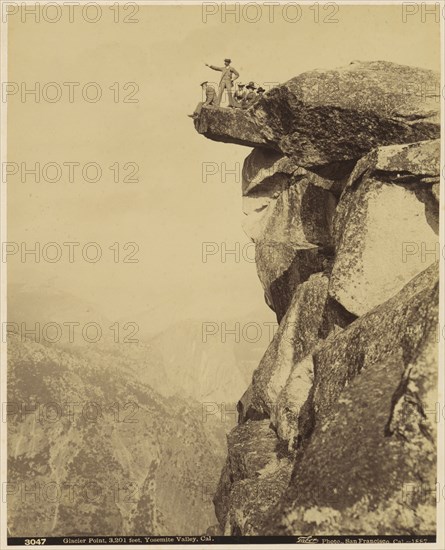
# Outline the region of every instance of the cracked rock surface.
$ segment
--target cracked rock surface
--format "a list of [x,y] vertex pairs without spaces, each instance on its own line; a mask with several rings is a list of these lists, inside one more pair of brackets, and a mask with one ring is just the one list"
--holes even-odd
[[255,244],[257,270],[267,304],[275,311],[279,327],[238,404],[239,422],[228,438],[228,456],[214,500],[221,531],[227,535],[336,535],[435,534],[436,524],[436,421],[438,349],[438,289],[440,173],[439,75],[431,71],[381,61],[352,63],[341,69],[304,73],[273,89],[248,110],[204,108],[195,124],[197,131],[210,139],[254,147],[244,162],[242,192],[245,231]]

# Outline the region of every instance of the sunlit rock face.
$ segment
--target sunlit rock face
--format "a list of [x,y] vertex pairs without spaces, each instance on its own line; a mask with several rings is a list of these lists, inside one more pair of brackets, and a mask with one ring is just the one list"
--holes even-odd
[[391,297],[416,275],[437,259],[439,221],[437,200],[433,192],[433,185],[439,181],[440,141],[434,140],[399,146],[389,146],[376,149],[358,162],[341,197],[334,220],[336,247],[336,256],[330,284],[330,295],[355,315],[361,315]]
[[248,110],[205,108],[195,124],[197,131],[210,139],[254,147],[244,162],[242,189],[243,229],[255,244],[257,270],[267,303],[275,312],[280,325],[238,405],[239,423],[228,439],[228,456],[214,500],[221,533],[239,535],[264,534],[434,534],[436,513],[434,493],[419,486],[419,480],[430,488],[435,486],[436,432],[435,417],[424,412],[435,409],[438,359],[437,353],[440,166],[439,75],[431,71],[379,61],[353,63],[338,70],[306,72],[273,89]]

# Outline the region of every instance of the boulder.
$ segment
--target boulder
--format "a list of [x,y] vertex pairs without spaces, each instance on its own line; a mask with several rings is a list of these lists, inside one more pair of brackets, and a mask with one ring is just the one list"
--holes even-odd
[[233,484],[229,497],[229,507],[224,528],[224,535],[238,535],[251,536],[260,534],[267,516],[279,502],[289,483],[293,463],[287,458],[282,458],[270,464],[267,469],[256,478],[248,478]]
[[435,499],[436,467],[437,381],[438,347],[437,343],[438,297],[437,265],[433,265],[403,288],[399,294],[356,321],[314,353],[315,382],[310,396],[311,406],[305,410],[306,419],[298,419],[307,431],[301,443],[290,486],[286,492],[280,511],[269,516],[264,533],[347,535],[430,534],[435,532],[436,503]]
[[272,308],[280,321],[288,308],[294,292],[298,285],[307,280],[309,276],[324,269],[332,254],[332,218],[335,211],[336,199],[332,193],[320,186],[314,184],[309,177],[303,176],[296,183],[281,191],[278,197],[268,205],[261,219],[261,226],[257,223],[255,234],[251,233],[255,238],[255,258],[258,275]]
[[242,192],[243,196],[269,195],[286,187],[290,177],[301,168],[289,158],[278,152],[259,148],[255,148],[246,158],[243,165],[242,174]]
[[291,176],[299,169],[290,159],[279,153],[263,149],[255,148],[249,156],[244,161],[242,176],[243,211],[246,216],[243,222],[243,228],[246,234],[255,242],[263,236],[268,217],[282,191],[289,188],[295,180]]
[[291,159],[275,152],[257,148],[245,159],[243,170],[243,210],[246,215],[243,225],[244,231],[255,243],[257,272],[265,290],[266,301],[275,312],[279,322],[287,310],[295,288],[312,274],[324,270],[332,255],[332,221],[340,189],[348,182],[343,178],[336,180],[325,177],[296,165]]
[[358,162],[341,197],[334,219],[335,259],[328,293],[353,314],[362,315],[398,292],[406,283],[438,258],[438,203],[431,188],[438,179],[440,152],[439,142],[435,140],[400,146],[383,147],[370,153]]
[[237,403],[238,423],[242,423],[248,420],[263,420],[269,418],[269,413],[262,410],[256,410],[254,405],[253,396],[253,387],[252,382]]
[[[272,151],[256,148],[244,161],[242,176],[243,211],[246,215],[243,225],[246,234],[255,242],[264,238],[270,217],[278,216],[280,212],[273,212],[279,198],[285,193],[299,194],[294,202],[294,208],[301,208],[301,214],[305,219],[300,220],[300,225],[309,221],[310,216],[310,206],[319,201],[335,203],[335,194],[347,183],[320,176],[297,165],[290,159],[283,155]],[[318,226],[318,230],[326,232],[326,220],[313,219],[313,223]],[[308,240],[308,236],[302,235],[302,229],[296,226],[296,234],[302,241]],[[294,227],[285,228],[285,238]],[[281,235],[280,228],[276,229],[275,234]],[[327,218],[328,209],[323,216]],[[332,191],[327,194],[322,191]]]
[[[440,139],[428,140],[407,144],[382,147],[378,148],[373,154],[374,160],[373,170],[375,175],[379,176],[386,181],[392,181],[396,183],[414,183],[418,182],[435,184],[439,182],[440,176],[439,172],[440,156]],[[361,166],[358,171],[362,170]]]
[[257,421],[249,421],[236,427],[230,434],[228,438],[228,458],[222,474],[214,500],[217,517],[224,535],[258,534],[265,516],[280,499],[288,484],[292,468],[292,464],[288,456],[280,452],[277,438],[275,432],[271,429],[269,420]]
[[358,61],[341,68],[330,70],[316,70],[303,73],[272,89],[252,107],[247,110],[204,107],[201,116],[195,123],[197,131],[210,139],[254,147],[265,147],[288,155],[300,166],[311,167],[360,158],[375,147],[393,144],[408,143],[440,137],[440,74],[434,71],[383,61],[362,62]]
[[309,354],[294,366],[283,388],[279,394],[276,400],[271,417],[271,421],[276,428],[277,434],[281,440],[287,442],[289,451],[296,446],[298,439],[298,421],[302,408],[306,403],[314,382],[314,371],[313,356]]
[[256,244],[256,256],[257,272],[265,290],[265,296],[266,302],[276,314],[277,320],[281,322],[291,303],[295,292],[299,285],[307,281],[310,276],[321,271],[328,265],[332,253],[330,248],[325,248],[311,245],[304,248],[299,248],[283,243],[266,242]]
[[[295,291],[292,302],[275,335],[253,376],[250,403],[243,403],[243,411],[256,411],[256,415],[270,416],[278,396],[284,387],[289,376],[294,368],[314,347],[318,343],[320,330],[323,320],[323,314],[326,301],[329,279],[325,274],[319,273],[310,277],[308,281],[301,284]],[[243,416],[239,419],[243,421]]]

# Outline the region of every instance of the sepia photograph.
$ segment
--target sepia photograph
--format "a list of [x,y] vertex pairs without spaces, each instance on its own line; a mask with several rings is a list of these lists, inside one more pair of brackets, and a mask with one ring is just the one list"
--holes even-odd
[[56,547],[173,548],[285,548],[367,544],[373,547],[444,549],[444,367],[445,329],[443,276],[445,261],[444,218],[444,48],[445,2],[441,1],[141,1],[1,1],[1,12],[1,423],[0,548]]

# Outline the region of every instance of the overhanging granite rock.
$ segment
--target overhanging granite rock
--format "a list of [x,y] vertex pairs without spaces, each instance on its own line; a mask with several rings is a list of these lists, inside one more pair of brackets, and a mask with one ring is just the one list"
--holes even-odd
[[368,62],[353,62],[348,66],[332,70],[316,70],[303,73],[272,89],[252,107],[246,110],[225,108],[204,107],[200,118],[194,122],[198,132],[213,140],[239,144],[251,147],[259,146],[276,150],[293,158],[295,162],[304,167],[326,165],[334,162],[358,159],[375,147],[385,145],[407,143],[440,137],[440,74],[433,71],[382,61]]
[[196,130],[211,140],[229,143],[233,143],[250,147],[261,146],[279,150],[275,144],[269,143],[263,135],[261,128],[250,112],[241,109],[223,108],[217,108],[210,106],[203,106],[200,116],[194,121]]

